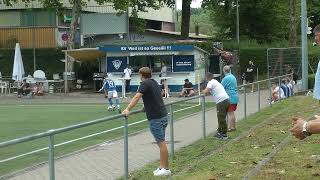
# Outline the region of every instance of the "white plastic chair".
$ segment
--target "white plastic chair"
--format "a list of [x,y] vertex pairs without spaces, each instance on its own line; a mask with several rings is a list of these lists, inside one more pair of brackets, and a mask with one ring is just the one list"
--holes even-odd
[[5,81],[0,81],[0,85],[1,93],[4,94],[2,93],[7,94],[8,92],[8,85],[9,83]]
[[46,78],[46,77],[45,73],[41,70],[36,70],[33,75],[33,78],[37,80],[45,80]]
[[14,93],[18,90],[19,86],[19,82],[15,81],[15,82],[9,84],[9,94],[10,94],[12,90],[12,93]]
[[60,78],[59,74],[53,74],[53,80],[60,80]]

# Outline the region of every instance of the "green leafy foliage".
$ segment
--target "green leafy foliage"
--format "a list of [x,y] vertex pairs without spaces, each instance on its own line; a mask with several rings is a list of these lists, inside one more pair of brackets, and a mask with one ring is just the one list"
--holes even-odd
[[[275,1],[273,0],[239,0],[240,37],[244,38],[255,39],[259,43],[279,41],[279,40],[288,39],[288,34],[290,25],[289,20],[290,15],[289,6],[289,0],[283,0]],[[236,35],[236,4],[237,0],[204,0],[203,7],[207,8],[210,12],[212,17],[211,22],[217,26],[217,38],[222,39],[234,39]],[[308,1],[308,17],[310,17],[310,24],[313,28],[315,25],[320,23],[320,17],[318,16],[320,12],[320,2],[312,0],[313,1]],[[300,31],[300,13],[301,1],[297,0],[296,7],[297,30],[298,34]]]
[[313,89],[314,88],[315,78],[315,74],[309,74],[308,79],[308,89]]
[[[215,32],[215,28],[212,22],[212,18],[210,16],[210,11],[205,9],[199,8],[192,8],[191,10],[190,25],[189,29],[191,33],[193,33],[195,32],[195,28],[198,24],[200,34],[211,35],[213,35]],[[181,29],[181,21],[180,17],[182,16],[181,11],[178,11],[178,20],[177,31],[180,31]]]
[[[59,60],[64,59],[64,53],[60,50],[62,49],[55,49],[49,48],[51,49],[37,49],[36,52],[37,69],[43,70],[45,72],[47,79],[52,79],[52,75],[58,72],[61,76],[63,71],[64,73],[64,63]],[[1,72],[3,76],[11,76],[13,68],[14,54],[15,49],[0,49],[0,72]],[[26,75],[31,74],[29,75],[33,75],[33,50],[31,49],[22,49],[21,52],[23,58],[23,62],[25,70]]]

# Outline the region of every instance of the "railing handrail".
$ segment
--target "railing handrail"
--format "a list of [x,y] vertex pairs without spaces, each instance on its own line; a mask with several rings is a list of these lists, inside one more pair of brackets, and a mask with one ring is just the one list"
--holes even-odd
[[[85,127],[96,124],[113,120],[118,119],[122,119],[123,123],[123,126],[118,126],[124,129],[124,178],[128,179],[129,172],[128,163],[128,119],[121,114],[117,115],[109,116],[89,121],[68,126],[60,128],[54,129],[49,130],[28,136],[26,136],[4,142],[0,142],[0,148],[25,142],[31,141],[37,139],[48,137],[48,142],[49,156],[48,160],[49,168],[49,174],[50,180],[55,180],[54,150],[55,146],[54,141],[54,135]],[[205,94],[200,94],[197,96],[190,97],[175,101],[164,104],[168,106],[170,113],[168,113],[170,121],[170,139],[171,144],[170,146],[171,158],[173,161],[174,151],[174,140],[173,109],[173,105],[179,103],[195,99],[200,99],[199,103],[202,109],[202,120],[203,138],[206,138],[205,101]],[[288,74],[276,77],[258,81],[251,83],[239,86],[237,87],[243,87],[254,84],[258,84],[258,110],[260,113],[260,88],[259,83],[266,82],[264,81],[269,81],[269,87],[270,87],[270,81],[276,79],[277,79],[280,87],[280,78],[285,77],[291,76],[294,74],[290,73],[292,74]],[[246,91],[244,91],[244,117],[246,120],[247,113],[246,106]],[[131,115],[140,113],[144,111],[143,109],[139,110],[133,111],[129,114]],[[268,89],[270,90],[270,98],[271,96],[271,88]]]
[[260,83],[268,81],[270,81],[284,77],[292,76],[294,74],[292,73],[290,74],[288,74],[284,75],[271,78],[257,81],[250,83],[249,83],[242,85],[238,86],[238,88],[241,88],[242,87],[251,85]]
[[[11,140],[3,142],[0,142],[0,148],[6,147],[8,146],[17,144],[30,141],[37,139],[54,135],[80,128],[96,124],[109,121],[116,119],[122,118],[125,117],[121,114],[117,115],[115,115],[101,118],[73,125],[61,128],[48,130],[44,132],[42,132],[35,134],[18,138]],[[197,96],[190,97],[176,101],[171,102],[164,104],[167,106],[182,102],[189,101],[189,100],[198,99],[204,96],[206,96],[202,94]],[[276,79],[283,77],[287,77],[293,74],[287,74],[280,76],[276,77],[258,81],[239,86],[237,87],[240,88],[246,86]],[[140,113],[144,111],[142,110],[137,110],[131,112],[130,115]]]
[[[13,145],[38,139],[65,132],[96,124],[109,121],[116,119],[122,118],[125,117],[121,114],[117,115],[115,115],[101,118],[73,125],[61,128],[48,130],[44,132],[42,132],[35,134],[18,138],[11,140],[3,142],[0,142],[0,148],[6,147],[12,145]],[[167,106],[195,99],[198,99],[206,95],[200,95],[196,96],[190,97],[176,101],[171,102],[164,104]],[[287,77],[293,74],[287,74],[280,76],[276,77],[258,81],[239,86],[237,87],[240,88],[246,86],[276,79],[283,77]],[[130,115],[140,113],[144,111],[142,110],[137,110],[131,112]]]
[[[2,148],[8,146],[25,142],[30,141],[41,138],[53,135],[62,133],[68,131],[69,131],[96,124],[109,121],[112,120],[124,117],[123,115],[119,114],[120,115],[115,115],[101,118],[89,121],[82,123],[76,124],[61,128],[48,130],[47,131],[31,135],[18,138],[0,143],[0,148]],[[142,110],[135,110],[137,111],[133,111],[129,114],[136,114],[140,112],[142,112]]]
[[[109,116],[89,121],[61,128],[53,129],[42,132],[35,134],[18,138],[0,143],[0,148],[6,147],[12,145],[13,145],[38,139],[69,131],[96,124],[113,120],[122,118],[124,117],[121,113],[117,115]],[[184,99],[168,103],[165,104],[165,106],[173,105],[174,104],[191,100],[200,98],[206,95],[199,95],[197,96],[189,97]],[[143,110],[138,110],[130,112],[130,116],[131,115],[143,112]]]

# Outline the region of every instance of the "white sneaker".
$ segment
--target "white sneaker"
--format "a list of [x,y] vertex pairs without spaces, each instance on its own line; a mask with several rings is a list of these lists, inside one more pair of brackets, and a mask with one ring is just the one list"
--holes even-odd
[[171,174],[171,172],[168,168],[168,170],[164,168],[161,169],[155,173],[154,172],[154,176],[170,176]]
[[153,174],[157,173],[159,170],[162,170],[158,167],[154,172],[153,170]]

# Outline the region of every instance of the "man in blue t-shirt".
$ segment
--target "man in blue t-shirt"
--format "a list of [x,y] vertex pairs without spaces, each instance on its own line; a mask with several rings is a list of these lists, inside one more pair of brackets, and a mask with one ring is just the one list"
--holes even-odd
[[236,128],[236,119],[234,111],[236,111],[237,107],[237,104],[239,99],[237,87],[237,80],[233,74],[231,74],[231,70],[230,66],[224,66],[223,71],[225,75],[225,77],[223,78],[221,83],[226,91],[230,99],[230,105],[228,111],[228,131],[234,131]]
[[[101,92],[103,89],[108,95],[108,100],[109,104],[108,111],[113,111],[117,106],[117,108],[120,113],[120,108],[118,96],[116,89],[116,86],[113,80],[110,79],[108,74],[106,74],[105,77],[102,88],[98,91]],[[112,99],[113,98],[115,98],[116,104],[116,106],[113,104]]]
[[128,116],[131,110],[139,101],[142,98],[149,125],[150,130],[155,139],[160,150],[160,167],[153,171],[154,176],[170,176],[171,172],[169,168],[168,157],[168,152],[165,140],[165,130],[167,126],[168,122],[167,117],[167,111],[162,98],[161,94],[161,90],[158,84],[152,77],[151,69],[147,67],[143,67],[139,69],[139,74],[141,81],[141,83],[138,89],[136,94],[130,103],[127,107],[122,113],[124,116]]

